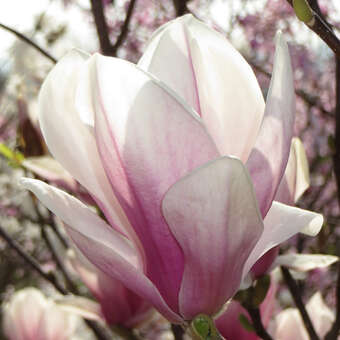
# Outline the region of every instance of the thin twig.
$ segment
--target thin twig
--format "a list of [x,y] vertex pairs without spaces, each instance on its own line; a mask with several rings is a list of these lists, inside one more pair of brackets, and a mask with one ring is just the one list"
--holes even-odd
[[58,62],[57,61],[57,59],[55,58],[48,52],[38,45],[33,41],[21,33],[14,29],[4,24],[0,23],[0,28],[2,28],[15,35],[21,40],[25,42],[34,48],[54,63]]
[[308,334],[309,334],[310,340],[320,340],[316,332],[309,316],[306,310],[303,302],[301,298],[301,293],[299,288],[295,281],[291,275],[288,269],[284,267],[281,267],[281,271],[287,285],[295,303],[297,308],[299,311],[303,321]]
[[250,317],[252,321],[252,324],[254,328],[257,335],[264,340],[273,340],[273,339],[267,332],[262,322],[261,316],[260,313],[259,308],[255,308],[250,306],[244,306],[247,310]]
[[49,282],[62,294],[66,294],[68,293],[66,289],[60,284],[54,275],[50,273],[46,273],[41,267],[39,263],[29,254],[25,252],[19,244],[14,240],[11,237],[5,230],[1,225],[0,227],[0,236],[7,242],[9,246],[15,250],[34,270],[38,272],[39,275]]
[[[334,113],[327,110],[323,107],[319,100],[317,96],[312,96],[306,92],[302,89],[296,89],[295,91],[296,95],[302,99],[305,103],[312,107],[316,107],[321,112],[326,115],[330,117],[334,117]],[[258,72],[264,75],[269,78],[271,77],[271,73],[270,73],[265,70],[260,66],[251,61],[251,60],[247,59],[248,63]]]

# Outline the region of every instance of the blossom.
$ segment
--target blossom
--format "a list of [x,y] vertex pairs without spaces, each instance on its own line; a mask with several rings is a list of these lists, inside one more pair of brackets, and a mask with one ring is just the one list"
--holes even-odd
[[[75,50],[62,58],[45,80],[39,95],[39,119],[42,132],[51,153],[73,177],[88,190],[106,217],[107,223],[84,204],[62,191],[37,180],[23,179],[22,184],[34,193],[47,207],[64,221],[68,233],[80,251],[97,267],[149,302],[170,321],[180,323],[202,313],[213,315],[231,298],[254,263],[270,249],[300,231],[315,236],[322,224],[322,216],[273,201],[276,192],[286,168],[291,143],[294,115],[294,94],[291,68],[287,46],[282,37],[278,36],[274,70],[266,106],[254,75],[245,60],[222,36],[190,16],[185,16],[166,25],[157,32],[139,66],[126,61],[97,54],[90,57]],[[169,76],[179,73],[179,88],[174,91],[174,84],[151,69],[145,70],[148,58],[160,60],[162,56],[174,64]],[[174,26],[179,33],[193,34],[186,40],[180,35],[161,42],[165,49],[156,54],[153,48],[160,34],[167,33]],[[178,49],[176,43],[192,43],[193,50]],[[195,64],[195,77],[191,73]]]
[[[278,314],[275,319],[275,324],[273,333],[276,340],[308,340],[309,336],[305,328],[303,321],[299,312],[296,308],[287,308]],[[324,338],[324,337],[330,329],[335,319],[334,314],[324,302],[320,293],[318,292],[311,297],[306,306],[306,309],[314,326],[316,332],[320,338]]]
[[107,275],[94,266],[79,252],[69,251],[68,256],[73,267],[84,283],[87,286],[98,301],[100,305],[100,316],[110,325],[121,325],[125,327],[133,327],[150,316],[150,306],[141,298],[133,292],[128,289],[119,281]]
[[11,340],[69,340],[75,329],[75,317],[66,312],[56,305],[52,300],[45,297],[38,289],[32,288],[25,288],[15,293],[4,307],[3,312],[3,327],[5,335]]

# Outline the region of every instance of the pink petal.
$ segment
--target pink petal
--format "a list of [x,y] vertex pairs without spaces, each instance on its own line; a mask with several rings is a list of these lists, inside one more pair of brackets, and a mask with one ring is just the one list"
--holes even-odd
[[42,318],[45,311],[47,302],[45,297],[38,289],[32,288],[27,288],[15,293],[14,294],[9,302],[4,306],[3,313],[3,329],[6,336],[11,340],[20,340],[33,339],[37,337],[39,333],[39,329]]
[[119,324],[121,325],[130,326],[134,325],[135,320],[143,317],[150,308],[149,304],[144,300],[133,292],[125,287],[120,281],[109,276],[90,263],[78,250],[76,254],[70,255],[70,259],[73,266],[85,284],[100,303],[103,317],[104,316],[107,323],[111,325]]
[[93,126],[89,125],[88,120],[84,118],[76,108],[76,97],[80,78],[88,56],[78,51],[74,50],[61,59],[48,75],[43,84],[39,96],[39,123],[46,142],[51,153],[66,170],[92,194],[110,222],[121,232],[130,236],[138,243],[133,230],[113,193],[100,159],[97,148],[93,131]]
[[264,110],[264,103],[262,94],[255,76],[250,66],[228,41],[219,33],[197,20],[191,15],[186,15],[165,25],[154,34],[145,53],[139,62],[139,66],[155,75],[179,94],[200,114],[209,132],[212,136],[221,154],[237,156],[245,162],[255,142],[261,122]]
[[188,320],[200,313],[211,315],[218,311],[222,306],[238,289],[242,275],[243,266],[261,234],[263,229],[262,220],[257,205],[250,178],[241,161],[228,157],[223,157],[199,168],[173,185],[166,194],[163,201],[163,213],[185,256],[185,266],[179,298],[181,316]]
[[259,338],[253,330],[253,332],[246,330],[242,324],[241,324],[239,319],[241,315],[246,316],[251,324],[251,320],[247,312],[241,305],[239,302],[233,300],[227,305],[226,310],[221,316],[219,316],[215,322],[217,327],[219,331],[226,339],[237,340],[259,340]]
[[147,300],[167,318],[174,322],[180,322],[181,319],[167,306],[156,288],[148,278],[144,274],[142,270],[143,266],[138,257],[139,254],[128,240],[109,226],[86,206],[81,202],[68,194],[43,182],[26,178],[21,181],[25,188],[32,191],[44,205],[54,213],[66,224],[65,226],[69,235],[80,250],[91,262],[106,274],[120,281],[128,288]]
[[289,155],[295,115],[295,98],[292,72],[289,54],[288,47],[281,34],[277,34],[276,41],[276,48],[273,72],[266,103],[265,113],[256,143],[247,161],[247,166],[253,181],[262,216],[265,217],[270,207],[282,178],[286,167]]
[[216,147],[202,125],[198,116],[170,92],[164,85],[130,63],[122,60],[95,55],[90,61],[89,70],[93,108],[95,115],[95,127],[97,142],[102,160],[114,191],[143,245],[146,258],[146,274],[155,285],[172,309],[178,312],[178,294],[183,271],[183,254],[162,216],[160,207],[164,194],[172,184],[198,166],[219,156]]
[[320,230],[323,223],[323,219],[322,215],[313,212],[290,206],[274,201],[264,221],[264,231],[259,241],[256,245],[248,259],[244,269],[243,276],[245,277],[249,270],[259,258],[269,250],[279,244],[285,241],[297,233],[301,232],[314,237]]
[[304,147],[300,139],[295,137],[292,140],[289,158],[288,161],[284,176],[282,179],[275,197],[275,200],[286,204],[293,205],[308,188],[310,183],[309,176],[309,172],[308,163]]

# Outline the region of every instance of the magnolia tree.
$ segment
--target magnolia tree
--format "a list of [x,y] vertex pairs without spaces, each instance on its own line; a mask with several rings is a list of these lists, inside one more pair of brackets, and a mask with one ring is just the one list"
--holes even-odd
[[0,29],[16,38],[5,57],[0,77],[2,194],[0,200],[2,218],[0,222],[2,331],[9,340],[58,339],[193,339],[197,340],[290,339],[340,339],[340,268],[338,264],[339,235],[338,231],[340,168],[340,43],[337,35],[340,12],[335,3],[313,0],[153,1],[143,0],[115,1],[93,0],[89,1],[56,1],[37,16],[30,31],[26,32],[1,22]]

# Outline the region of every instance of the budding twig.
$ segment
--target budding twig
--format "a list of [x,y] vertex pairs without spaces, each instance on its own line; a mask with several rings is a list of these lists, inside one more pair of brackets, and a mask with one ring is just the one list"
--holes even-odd
[[[296,2],[302,3],[306,2],[307,6],[305,8],[309,7],[310,20],[302,20],[302,16],[299,16],[300,21],[301,20],[313,31],[329,46],[337,57],[340,58],[340,41],[330,27],[314,9],[309,4],[306,0],[300,0]],[[290,5],[294,8],[297,8],[293,4],[294,0],[287,0]]]
[[57,59],[52,56],[52,55],[37,44],[35,42],[16,30],[4,24],[0,23],[0,28],[2,28],[15,35],[21,40],[25,42],[34,48],[47,58],[54,63],[58,62],[57,61]]

